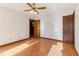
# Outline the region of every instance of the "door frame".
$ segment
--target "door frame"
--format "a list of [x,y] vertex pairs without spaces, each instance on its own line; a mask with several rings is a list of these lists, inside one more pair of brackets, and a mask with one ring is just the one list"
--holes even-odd
[[[31,35],[30,35],[30,21],[33,20],[33,21],[39,21],[40,24],[40,20],[38,19],[39,20],[29,19],[29,37],[31,37]],[[39,37],[40,37],[40,29],[39,29]],[[40,27],[39,27],[40,28]]]

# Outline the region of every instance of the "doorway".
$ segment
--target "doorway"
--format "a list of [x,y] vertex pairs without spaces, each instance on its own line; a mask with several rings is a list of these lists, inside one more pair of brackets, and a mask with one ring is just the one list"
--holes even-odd
[[63,40],[64,42],[68,42],[74,44],[75,43],[74,40],[75,42],[74,38],[75,40],[74,35],[74,27],[75,29],[74,24],[75,23],[74,20],[75,20],[74,17],[74,12],[73,15],[63,16]]
[[40,20],[33,20],[31,18],[29,22],[30,26],[30,37],[40,37]]

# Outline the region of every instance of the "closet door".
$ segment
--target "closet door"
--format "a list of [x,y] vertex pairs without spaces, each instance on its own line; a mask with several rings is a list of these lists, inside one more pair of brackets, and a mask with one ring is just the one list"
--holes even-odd
[[63,19],[63,41],[71,43],[75,42],[74,41],[74,22],[73,15],[67,15],[69,16],[64,16]]

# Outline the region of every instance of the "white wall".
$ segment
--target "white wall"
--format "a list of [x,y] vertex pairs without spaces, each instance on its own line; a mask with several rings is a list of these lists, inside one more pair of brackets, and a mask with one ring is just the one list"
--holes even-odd
[[79,55],[79,4],[77,4],[75,10],[75,47]]
[[6,8],[0,7],[0,45],[6,44],[12,42],[19,40],[24,39],[29,37],[29,21],[27,15],[26,15],[22,13],[16,12],[18,11],[11,10]]
[[62,16],[57,14],[58,15],[48,15],[42,18],[41,21],[41,36],[43,37],[55,39],[62,40]]

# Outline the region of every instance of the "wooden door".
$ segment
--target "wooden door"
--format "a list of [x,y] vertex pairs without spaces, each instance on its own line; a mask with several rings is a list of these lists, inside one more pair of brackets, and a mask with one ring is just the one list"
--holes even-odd
[[34,23],[34,36],[36,37],[40,37],[40,20],[35,20]]
[[69,16],[64,16],[63,19],[63,41],[71,43],[75,42],[74,41],[74,22],[73,15],[67,15]]

